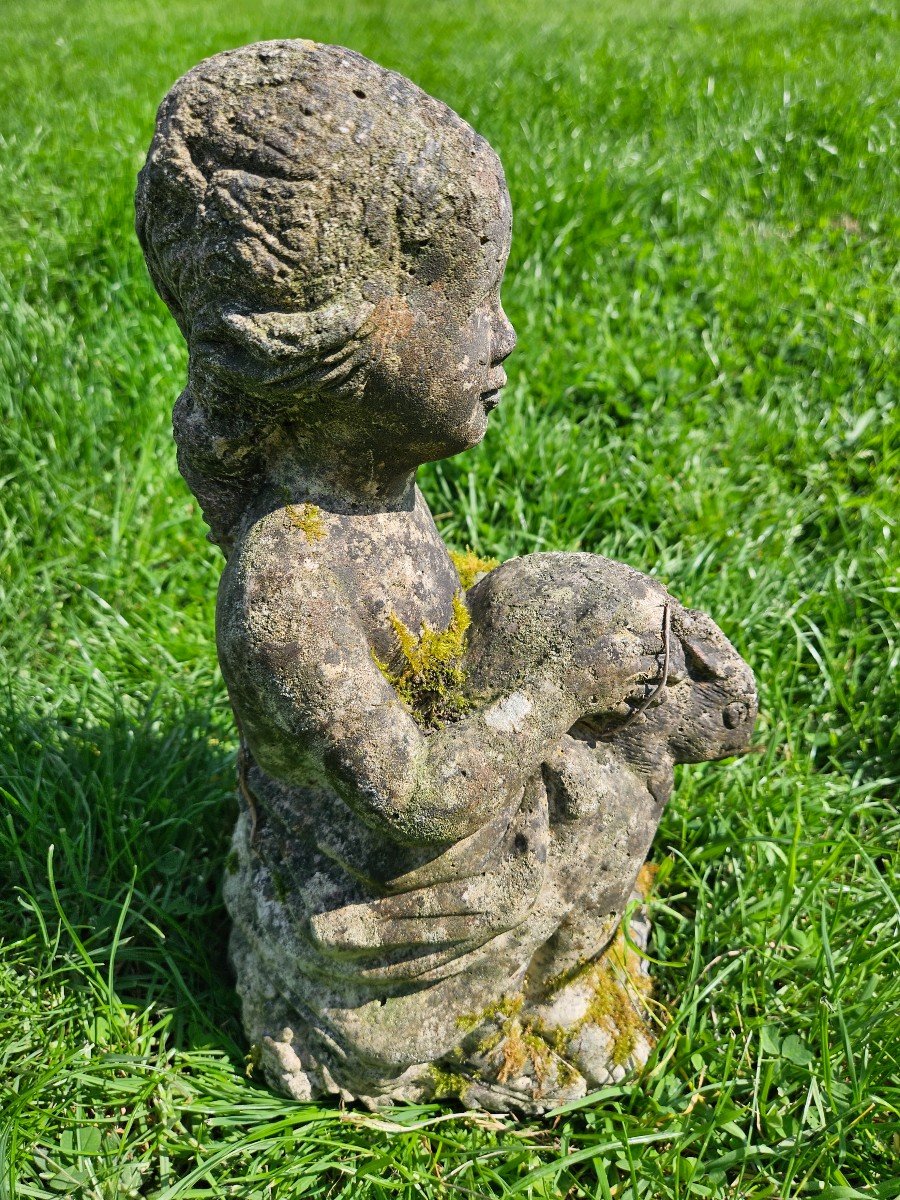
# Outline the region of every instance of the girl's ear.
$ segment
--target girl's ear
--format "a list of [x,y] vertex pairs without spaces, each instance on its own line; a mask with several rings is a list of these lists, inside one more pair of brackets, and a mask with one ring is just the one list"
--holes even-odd
[[357,356],[366,339],[365,330],[375,306],[364,300],[352,305],[341,300],[308,312],[249,312],[233,309],[222,313],[218,340],[207,341],[206,370],[220,385],[260,397],[270,402],[282,396],[287,406],[300,390],[326,381],[333,392],[339,389],[343,380],[358,365]]

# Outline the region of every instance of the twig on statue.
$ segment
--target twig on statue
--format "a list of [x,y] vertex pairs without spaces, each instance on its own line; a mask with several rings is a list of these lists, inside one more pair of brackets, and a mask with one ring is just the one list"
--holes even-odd
[[667,598],[664,606],[662,634],[664,658],[660,678],[653,690],[644,699],[640,704],[633,709],[615,731],[616,735],[629,725],[649,707],[666,685],[670,661],[670,631],[671,621],[670,602]]

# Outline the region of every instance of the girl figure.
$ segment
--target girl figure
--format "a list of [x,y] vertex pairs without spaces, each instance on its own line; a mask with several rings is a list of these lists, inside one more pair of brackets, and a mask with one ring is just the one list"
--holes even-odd
[[415,481],[418,465],[456,454],[480,441],[506,379],[502,364],[516,342],[499,300],[512,223],[501,164],[487,143],[453,112],[404,79],[343,48],[283,40],[218,54],[179,79],[163,102],[137,192],[137,229],[153,281],[189,342],[189,378],[173,414],[179,466],[227,560],[218,596],[216,644],[239,729],[241,808],[224,894],[234,923],[231,947],[248,1037],[269,1083],[300,1100],[331,1092],[372,1105],[452,1093],[471,1105],[539,1111],[627,1073],[650,1053],[646,971],[617,932],[672,784],[672,764],[721,757],[745,749],[756,711],[752,674],[710,619],[683,609],[658,582],[596,555],[542,554],[515,559],[484,576],[467,594]]

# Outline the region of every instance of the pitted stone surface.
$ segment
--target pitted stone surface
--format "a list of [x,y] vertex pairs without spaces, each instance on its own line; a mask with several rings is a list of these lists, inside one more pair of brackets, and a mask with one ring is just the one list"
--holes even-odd
[[[620,926],[672,785],[674,763],[720,758],[746,749],[757,708],[752,674],[711,619],[683,608],[657,580],[597,555],[549,553],[514,559],[483,575],[466,594],[415,480],[417,466],[461,452],[483,438],[515,339],[498,297],[510,239],[510,204],[501,166],[488,144],[446,106],[350,50],[285,40],[218,54],[179,79],[163,102],[137,194],[137,230],[154,283],[189,342],[189,375],[173,415],[179,465],[227,559],[217,605],[217,645],[240,735],[239,784],[243,807],[226,872],[225,897],[233,922],[231,953],[257,1066],[273,1086],[299,1099],[331,1094],[371,1105],[455,1095],[471,1106],[541,1111],[636,1069],[652,1049],[646,966],[630,945],[647,943],[646,918],[632,912],[630,941]],[[455,681],[443,707],[452,719],[428,722],[396,681],[425,645],[446,656]],[[427,686],[441,689],[440,662]]]

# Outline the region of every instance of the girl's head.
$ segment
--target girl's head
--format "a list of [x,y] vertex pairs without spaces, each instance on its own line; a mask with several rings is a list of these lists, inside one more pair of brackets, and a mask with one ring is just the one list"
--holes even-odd
[[455,453],[479,441],[505,376],[500,364],[514,346],[514,335],[499,305],[499,287],[509,246],[510,206],[501,166],[491,148],[458,116],[405,79],[348,50],[301,41],[268,42],[216,55],[176,82],[161,105],[152,144],[136,190],[137,229],[153,281],[187,339],[190,355],[189,382],[175,409],[180,468],[202,504],[215,538],[224,542],[279,458],[299,454],[363,458],[373,473],[400,472]]

